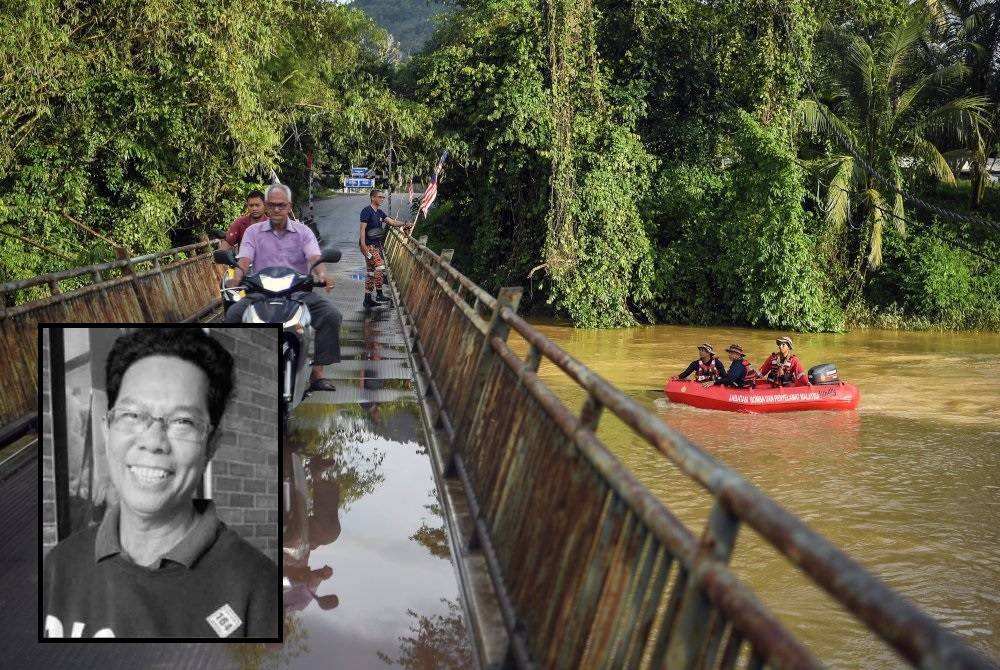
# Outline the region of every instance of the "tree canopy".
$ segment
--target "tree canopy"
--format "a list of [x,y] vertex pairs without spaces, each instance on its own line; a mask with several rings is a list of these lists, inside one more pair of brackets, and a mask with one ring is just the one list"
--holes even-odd
[[[435,245],[456,248],[455,265],[489,289],[528,284],[527,305],[593,328],[669,321],[827,331],[857,325],[999,328],[1000,193],[990,173],[1000,150],[999,0],[761,0],[451,0],[446,3],[279,1],[261,7],[241,0],[98,0],[86,3],[26,0],[0,16],[0,27],[19,38],[0,45],[0,79],[5,89],[0,132],[0,282],[187,242],[238,214],[245,191],[266,181],[273,170],[300,195],[308,178],[307,155],[313,156],[313,175],[339,175],[352,163],[367,162],[398,185],[425,175],[445,147],[451,154],[431,217],[420,224]],[[402,59],[411,41],[395,26],[408,23],[433,30],[419,54]]]
[[[455,263],[490,288],[529,282],[529,302],[546,305],[581,326],[604,327],[646,322],[727,323],[809,330],[841,329],[847,325],[937,325],[948,327],[999,327],[1000,313],[980,292],[997,285],[997,235],[972,223],[945,221],[923,209],[903,205],[902,189],[931,201],[997,220],[997,196],[986,175],[986,158],[996,156],[996,58],[982,60],[992,46],[996,2],[759,2],[675,0],[585,1],[463,0],[441,23],[423,52],[403,66],[399,94],[428,103],[436,130],[459,164],[442,187],[444,201],[427,223],[432,239],[458,250]],[[900,270],[931,248],[942,276],[920,280]],[[975,184],[963,179],[961,156],[971,157]],[[947,276],[965,284],[960,291],[943,291]],[[857,161],[840,140],[848,140],[862,159]],[[866,170],[865,163],[882,174],[890,187]]]

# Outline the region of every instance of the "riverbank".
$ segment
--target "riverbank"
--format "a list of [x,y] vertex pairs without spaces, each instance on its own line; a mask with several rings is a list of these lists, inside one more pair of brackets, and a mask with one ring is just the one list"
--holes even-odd
[[[922,333],[926,332],[947,333],[977,333],[1000,334],[1000,322],[989,326],[966,328],[956,327],[952,324],[936,322],[925,317],[905,314],[899,307],[883,309],[875,308],[847,312],[843,329],[831,333],[844,333],[878,331]],[[573,324],[566,318],[556,313],[545,303],[540,302],[522,307],[521,313],[534,323],[573,328]],[[684,327],[726,329],[750,329],[745,325],[730,323],[642,323],[635,327]],[[609,330],[581,328],[580,330]],[[627,326],[618,330],[628,330]],[[792,333],[797,331],[782,331]]]

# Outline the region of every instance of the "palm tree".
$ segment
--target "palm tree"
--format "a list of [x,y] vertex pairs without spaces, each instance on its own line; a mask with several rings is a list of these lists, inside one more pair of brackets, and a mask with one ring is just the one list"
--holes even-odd
[[975,208],[981,204],[988,180],[987,159],[1000,141],[1000,50],[1000,0],[927,0],[927,5],[935,26],[939,42],[943,47],[943,56],[964,63],[968,69],[967,89],[973,94],[985,96],[989,101],[985,123],[972,134],[966,147],[954,154],[969,161],[972,167],[972,203]]
[[[833,172],[826,194],[827,221],[833,236],[846,235],[847,255],[852,256],[859,289],[867,268],[876,269],[882,264],[882,239],[885,223],[892,222],[901,234],[905,234],[904,203],[899,191],[904,188],[904,170],[912,177],[922,171],[940,182],[955,183],[954,172],[938,147],[947,140],[964,142],[980,125],[986,102],[981,96],[961,96],[940,102],[967,74],[967,66],[958,62],[926,72],[918,48],[929,27],[928,12],[921,6],[901,25],[891,27],[870,41],[827,25],[823,31],[832,66],[824,87],[826,103],[807,98],[799,102],[801,127],[810,133],[825,135],[840,147],[837,153],[823,161],[823,171]],[[845,139],[854,149],[856,154],[889,182],[891,189],[870,174],[856,157],[843,146]]]

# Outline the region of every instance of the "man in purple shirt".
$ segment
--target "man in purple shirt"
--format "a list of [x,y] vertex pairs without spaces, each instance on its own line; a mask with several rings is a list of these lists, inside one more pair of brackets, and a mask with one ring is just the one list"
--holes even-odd
[[[274,184],[266,190],[265,205],[269,218],[248,227],[244,233],[237,258],[239,266],[231,285],[238,285],[252,264],[257,271],[272,267],[287,267],[306,275],[320,259],[320,249],[314,233],[306,226],[289,218],[292,204],[291,190],[283,184]],[[310,311],[312,322],[316,330],[315,355],[310,387],[311,391],[335,391],[333,382],[323,377],[323,367],[340,361],[339,333],[342,316],[333,304],[317,293],[305,292],[299,295]],[[231,306],[226,313],[226,322],[241,323],[244,312],[252,301],[244,298]],[[325,284],[328,293],[335,282],[327,278],[323,264],[315,266],[316,282]]]

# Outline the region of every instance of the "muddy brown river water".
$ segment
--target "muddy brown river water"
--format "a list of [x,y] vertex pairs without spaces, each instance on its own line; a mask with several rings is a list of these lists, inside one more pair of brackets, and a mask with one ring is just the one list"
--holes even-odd
[[[836,362],[842,378],[857,385],[862,393],[859,410],[849,412],[801,412],[755,415],[703,410],[670,403],[663,396],[664,381],[696,358],[696,345],[707,340],[720,352],[733,341],[742,345],[756,366],[775,348],[774,338],[782,333],[745,329],[662,326],[617,330],[577,330],[559,325],[538,323],[543,333],[716,457],[737,470],[963,639],[1000,663],[1000,357],[1000,334],[905,333],[873,331],[838,334],[793,335],[796,350],[806,367],[823,362]],[[824,662],[842,668],[902,666],[897,656],[746,528],[739,536],[732,563],[737,573]],[[699,534],[710,505],[709,497],[606,411],[598,435],[683,521]],[[586,396],[552,363],[544,363],[538,373],[572,410],[579,410]],[[523,356],[528,347],[512,335],[512,346]]]

